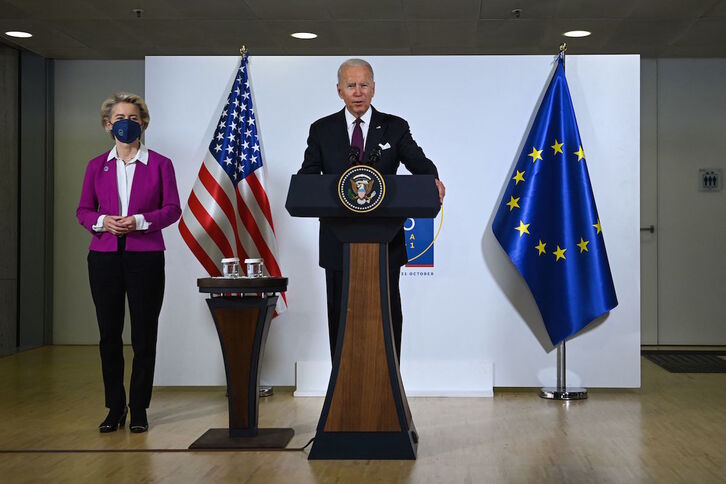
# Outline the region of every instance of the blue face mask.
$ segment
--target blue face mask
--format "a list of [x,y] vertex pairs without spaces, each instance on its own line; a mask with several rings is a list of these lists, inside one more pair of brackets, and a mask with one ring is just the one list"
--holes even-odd
[[122,119],[115,122],[112,126],[112,133],[116,139],[124,143],[131,143],[139,139],[142,131],[141,125],[136,121],[129,119]]

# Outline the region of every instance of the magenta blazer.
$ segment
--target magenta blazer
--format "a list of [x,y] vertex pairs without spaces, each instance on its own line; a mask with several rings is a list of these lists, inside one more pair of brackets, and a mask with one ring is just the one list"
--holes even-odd
[[[131,232],[126,235],[125,251],[164,251],[165,247],[161,230],[178,220],[181,214],[180,203],[173,166],[171,160],[149,149],[148,164],[137,163],[134,174],[129,202],[128,215],[142,214],[150,224],[148,230]],[[76,214],[79,221],[93,235],[90,246],[90,250],[102,252],[115,252],[118,248],[118,238],[109,232],[95,232],[92,228],[96,223],[100,215],[119,215],[120,204],[119,199],[115,160],[107,161],[109,151],[89,161],[85,175],[80,199]]]

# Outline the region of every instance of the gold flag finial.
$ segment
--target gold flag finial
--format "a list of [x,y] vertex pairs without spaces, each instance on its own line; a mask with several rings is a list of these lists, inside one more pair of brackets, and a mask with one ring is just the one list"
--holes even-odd
[[243,58],[246,58],[248,54],[248,50],[246,46],[246,45],[243,44],[240,49],[239,51]]

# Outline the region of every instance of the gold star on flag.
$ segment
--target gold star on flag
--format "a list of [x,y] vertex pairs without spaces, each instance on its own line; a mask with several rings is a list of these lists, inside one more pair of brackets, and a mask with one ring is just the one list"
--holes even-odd
[[518,230],[520,233],[520,237],[526,233],[529,234],[529,232],[528,228],[530,224],[526,224],[522,221],[520,219],[520,225],[517,227],[515,227],[515,230]]
[[598,219],[596,223],[592,226],[595,227],[597,231],[597,234],[600,234],[602,230],[601,225],[599,219]]
[[557,250],[552,253],[556,256],[556,261],[558,261],[560,259],[565,259],[566,261],[566,258],[564,254],[567,249],[560,248],[558,244],[557,246]]
[[510,201],[505,205],[509,206],[510,210],[510,213],[513,209],[514,208],[520,208],[519,204],[518,206],[518,201],[519,201],[521,197],[516,198],[516,199],[512,196],[510,196]]
[[537,159],[543,160],[542,159],[541,154],[543,150],[538,150],[534,147],[533,146],[532,151],[528,156],[533,158],[533,163],[535,163]]
[[539,239],[539,244],[536,246],[535,247],[538,251],[539,252],[538,255],[541,255],[547,252],[545,250],[546,243],[544,243],[540,240]]
[[587,251],[589,252],[587,245],[588,245],[589,241],[585,241],[581,236],[580,244],[579,242],[577,245],[580,249],[580,253],[584,252],[582,251]]
[[553,156],[557,154],[557,153],[561,153],[564,154],[562,149],[563,143],[558,143],[557,139],[555,137],[555,143],[550,147],[554,149],[554,154]]
[[578,156],[578,160],[576,161],[580,161],[585,158],[585,154],[583,149],[582,146],[580,146],[578,151],[573,153],[576,154]]
[[513,178],[514,181],[516,186],[520,181],[523,182],[525,181],[524,176],[523,178],[524,173],[517,170],[516,173],[516,174]]

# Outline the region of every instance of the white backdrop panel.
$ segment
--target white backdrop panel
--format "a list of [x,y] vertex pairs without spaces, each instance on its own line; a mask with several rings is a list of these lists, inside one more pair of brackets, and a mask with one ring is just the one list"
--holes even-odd
[[[442,232],[435,245],[434,276],[401,278],[404,315],[402,360],[409,365],[450,368],[458,362],[494,364],[494,386],[538,386],[555,384],[556,353],[550,346],[531,294],[491,233],[491,220],[554,64],[551,56],[455,56],[447,57],[372,57],[377,90],[373,104],[381,111],[397,114],[409,120],[414,137],[436,163],[447,188]],[[639,56],[568,56],[567,73],[611,263],[620,306],[568,343],[568,384],[592,387],[636,387],[640,385],[639,342]],[[319,362],[328,359],[323,270],[317,267],[317,220],[291,218],[283,208],[290,176],[300,167],[310,122],[343,107],[335,91],[336,73],[341,57],[253,57],[250,62],[251,82],[283,272],[289,279],[289,311],[272,322],[262,370],[262,382],[277,385],[294,385],[296,361]],[[173,158],[183,205],[187,198],[227,96],[239,61],[237,57],[146,57],[146,96],[153,120],[146,135],[147,146]],[[221,385],[225,380],[218,339],[203,296],[197,293],[195,281],[204,271],[183,242],[175,226],[164,231],[167,244],[167,289],[160,324],[155,385]],[[432,381],[447,379],[446,373],[432,374]],[[426,388],[406,388],[415,393]]]

